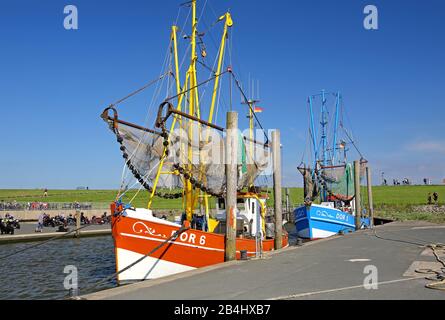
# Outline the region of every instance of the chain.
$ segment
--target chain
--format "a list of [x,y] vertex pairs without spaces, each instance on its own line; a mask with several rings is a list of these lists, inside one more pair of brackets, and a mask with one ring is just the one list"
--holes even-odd
[[[199,181],[189,172],[183,167],[178,163],[173,164],[173,168],[177,171],[183,176],[184,180],[188,180],[192,185],[195,188],[199,189],[205,193],[212,196],[217,197],[221,197],[224,193],[218,193],[214,192],[209,188],[203,182]],[[165,122],[160,122],[159,125],[162,131],[161,136],[164,140],[163,144],[165,149],[164,152],[166,158],[169,154],[168,145],[169,147],[169,135],[165,127]]]
[[201,190],[202,191],[207,194],[215,197],[219,197],[223,196],[223,192],[219,193],[213,192],[210,188],[206,187],[204,183],[200,181],[193,177],[194,176],[183,167],[181,167],[179,163],[173,164],[173,168],[179,172],[183,177],[184,179],[189,181],[192,185],[194,187]]
[[[153,191],[152,187],[145,181],[143,177],[133,164],[132,164],[130,158],[129,160],[129,155],[126,148],[123,144],[123,139],[121,135],[116,131],[117,142],[120,144],[120,150],[122,151],[122,155],[126,162],[127,166],[134,176],[144,188],[150,192]],[[182,197],[182,192],[178,193],[171,194],[169,193],[165,193],[155,192],[156,196],[166,199],[176,199]],[[167,147],[168,145],[168,140],[165,139],[164,131],[162,135],[164,138],[164,146]],[[166,151],[166,157],[168,154],[167,149]]]

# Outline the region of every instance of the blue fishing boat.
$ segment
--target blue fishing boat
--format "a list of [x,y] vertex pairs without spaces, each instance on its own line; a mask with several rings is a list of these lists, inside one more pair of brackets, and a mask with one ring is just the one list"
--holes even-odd
[[[343,234],[355,231],[355,217],[351,214],[329,206],[330,205],[322,205],[313,204],[309,206],[300,206],[295,211],[295,221],[299,238],[316,239],[324,238],[338,234]],[[361,223],[364,227],[370,224],[369,218],[361,218]]]
[[[366,228],[370,226],[370,219],[366,214],[366,210],[356,212],[355,185],[354,172],[356,168],[362,177],[366,168],[367,162],[352,139],[351,135],[345,128],[342,116],[344,112],[340,93],[327,93],[323,91],[319,94],[313,95],[308,98],[310,121],[309,133],[311,143],[308,147],[313,152],[308,152],[311,157],[306,164],[302,162],[298,169],[303,176],[304,186],[304,205],[295,209],[294,216],[298,237],[309,239],[318,239],[354,231],[358,228]],[[353,163],[348,163],[347,152],[351,148],[348,146],[353,146],[355,151],[359,154],[360,160],[354,164],[360,167],[355,168]],[[317,118],[314,112],[314,104],[320,100],[320,112]],[[317,121],[321,127],[318,131],[315,125]],[[333,104],[327,97],[332,98]]]

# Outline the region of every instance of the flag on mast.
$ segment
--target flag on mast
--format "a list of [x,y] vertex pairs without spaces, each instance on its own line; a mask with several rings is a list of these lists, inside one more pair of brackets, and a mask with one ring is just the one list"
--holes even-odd
[[263,108],[261,107],[256,106],[255,105],[254,110],[255,113],[259,113],[263,112]]

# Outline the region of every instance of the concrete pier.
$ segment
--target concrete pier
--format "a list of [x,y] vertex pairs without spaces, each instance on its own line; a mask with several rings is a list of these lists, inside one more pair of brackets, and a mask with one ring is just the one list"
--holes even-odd
[[[249,299],[433,299],[445,299],[445,292],[424,287],[429,282],[424,275],[413,273],[415,266],[437,266],[436,260],[426,247],[420,244],[445,242],[445,225],[440,225],[421,222],[396,222],[376,227],[375,230],[362,230],[342,236],[336,236],[322,240],[308,242],[299,247],[291,247],[265,255],[264,259],[241,261],[233,261],[155,280],[146,281],[85,295],[84,299],[161,299],[174,300],[189,299],[193,300],[206,299],[236,300]],[[366,278],[375,268],[377,289],[365,289]]]
[[[26,223],[21,223],[21,229],[16,229],[14,235],[6,234],[0,235],[0,245],[5,244],[19,242],[26,242],[47,240],[48,239],[65,234],[65,232],[56,232],[56,228],[45,227],[41,233],[35,233],[36,223],[28,223],[24,222]],[[86,237],[107,235],[111,235],[111,224],[105,224],[103,225],[91,225],[81,230],[80,231],[80,237]],[[63,239],[76,237],[76,233],[75,232],[61,238]],[[68,230],[70,231],[76,228],[75,226],[68,226]]]

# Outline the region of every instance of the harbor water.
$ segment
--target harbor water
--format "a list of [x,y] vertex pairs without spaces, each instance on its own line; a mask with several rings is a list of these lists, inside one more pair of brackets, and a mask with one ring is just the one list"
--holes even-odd
[[68,239],[53,241],[6,258],[1,259],[4,256],[35,244],[35,242],[7,244],[0,246],[0,271],[2,277],[0,295],[0,300],[11,299],[67,299],[73,294],[65,288],[64,283],[72,283],[71,278],[66,278],[74,275],[72,270],[77,270],[78,290],[80,295],[117,286],[114,280],[100,285],[92,290],[87,290],[98,282],[108,276],[112,275],[115,271],[115,266],[113,241],[111,236],[100,236],[90,238]]

